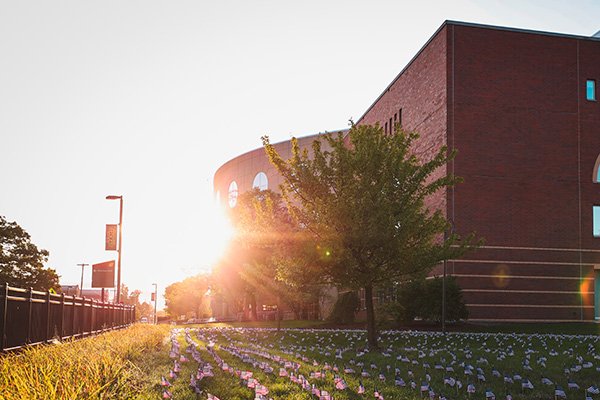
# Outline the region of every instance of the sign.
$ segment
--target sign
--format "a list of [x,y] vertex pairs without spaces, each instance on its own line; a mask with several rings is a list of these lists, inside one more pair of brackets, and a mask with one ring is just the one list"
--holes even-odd
[[105,246],[105,250],[117,250],[117,226],[119,225],[113,224],[107,224],[106,227]]
[[115,287],[114,283],[115,267],[115,260],[109,261],[92,265],[92,288],[111,288]]
[[151,301],[155,301],[155,293],[153,293],[155,292],[151,293]]

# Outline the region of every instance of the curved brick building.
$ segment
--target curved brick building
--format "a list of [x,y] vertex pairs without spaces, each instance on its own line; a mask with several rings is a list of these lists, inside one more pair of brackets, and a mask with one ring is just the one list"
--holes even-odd
[[[360,118],[358,124],[380,124],[389,133],[397,122],[406,130],[415,130],[422,135],[414,150],[425,159],[444,145],[457,150],[458,156],[445,168],[464,179],[464,183],[429,200],[429,206],[444,210],[459,234],[474,232],[485,239],[485,245],[463,259],[449,261],[448,270],[460,283],[472,320],[591,320],[600,318],[600,106],[597,86],[600,79],[600,37],[585,37],[446,21]],[[250,190],[258,172],[265,172],[269,188],[276,190],[280,179],[269,164],[261,148],[225,163],[215,174],[215,192],[223,199],[234,180],[238,191]],[[277,145],[279,151],[289,151],[289,141]],[[301,138],[301,145],[307,145],[314,137]],[[433,274],[442,273],[438,267]]]

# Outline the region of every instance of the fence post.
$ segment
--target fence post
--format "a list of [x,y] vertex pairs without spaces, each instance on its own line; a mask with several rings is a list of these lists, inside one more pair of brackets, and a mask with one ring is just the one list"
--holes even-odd
[[79,332],[81,337],[85,337],[85,323],[87,310],[85,297],[82,297],[81,305],[80,326]]
[[5,332],[6,328],[6,320],[7,314],[8,296],[9,288],[8,283],[5,283],[3,290],[3,297],[1,301],[0,312],[0,352],[4,351],[5,346],[6,334]]
[[102,326],[101,324],[102,332],[106,331],[105,330],[105,329],[107,322],[107,317],[106,319],[107,311],[106,304],[103,300],[102,307]]
[[33,296],[33,288],[31,287],[30,286],[27,292],[28,299],[27,300],[27,309],[26,316],[27,314],[26,335],[26,339],[25,343],[30,344],[31,328],[32,307],[33,301],[32,302]]
[[59,339],[62,340],[64,332],[64,315],[65,299],[65,295],[63,292],[61,295],[60,315],[59,334]]
[[46,326],[45,341],[48,341],[51,337],[50,329],[51,323],[50,314],[51,314],[50,310],[51,308],[51,295],[49,290],[47,290],[46,295]]
[[76,311],[75,302],[76,296],[74,295],[72,295],[72,302],[71,325],[71,337],[74,338],[75,336],[75,309]]
[[96,314],[97,308],[95,307],[95,303],[96,303],[95,299],[91,299],[91,309],[90,328],[90,332],[95,332],[96,330]]

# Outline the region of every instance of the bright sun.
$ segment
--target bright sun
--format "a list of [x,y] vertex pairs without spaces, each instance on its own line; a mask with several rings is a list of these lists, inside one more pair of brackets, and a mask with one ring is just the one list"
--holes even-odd
[[199,254],[199,259],[206,265],[213,267],[214,265],[224,253],[233,235],[234,230],[226,213],[223,207],[216,204],[212,204],[205,207],[205,213],[201,227],[201,236],[202,244],[200,247],[202,254]]

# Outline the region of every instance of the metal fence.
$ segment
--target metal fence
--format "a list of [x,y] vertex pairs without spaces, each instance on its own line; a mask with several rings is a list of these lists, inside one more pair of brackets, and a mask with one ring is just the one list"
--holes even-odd
[[133,323],[135,319],[135,306],[109,303],[73,296],[68,296],[12,287],[5,285],[0,288],[0,351],[12,350],[30,344],[41,344],[53,339],[81,338],[108,330],[124,328]]

